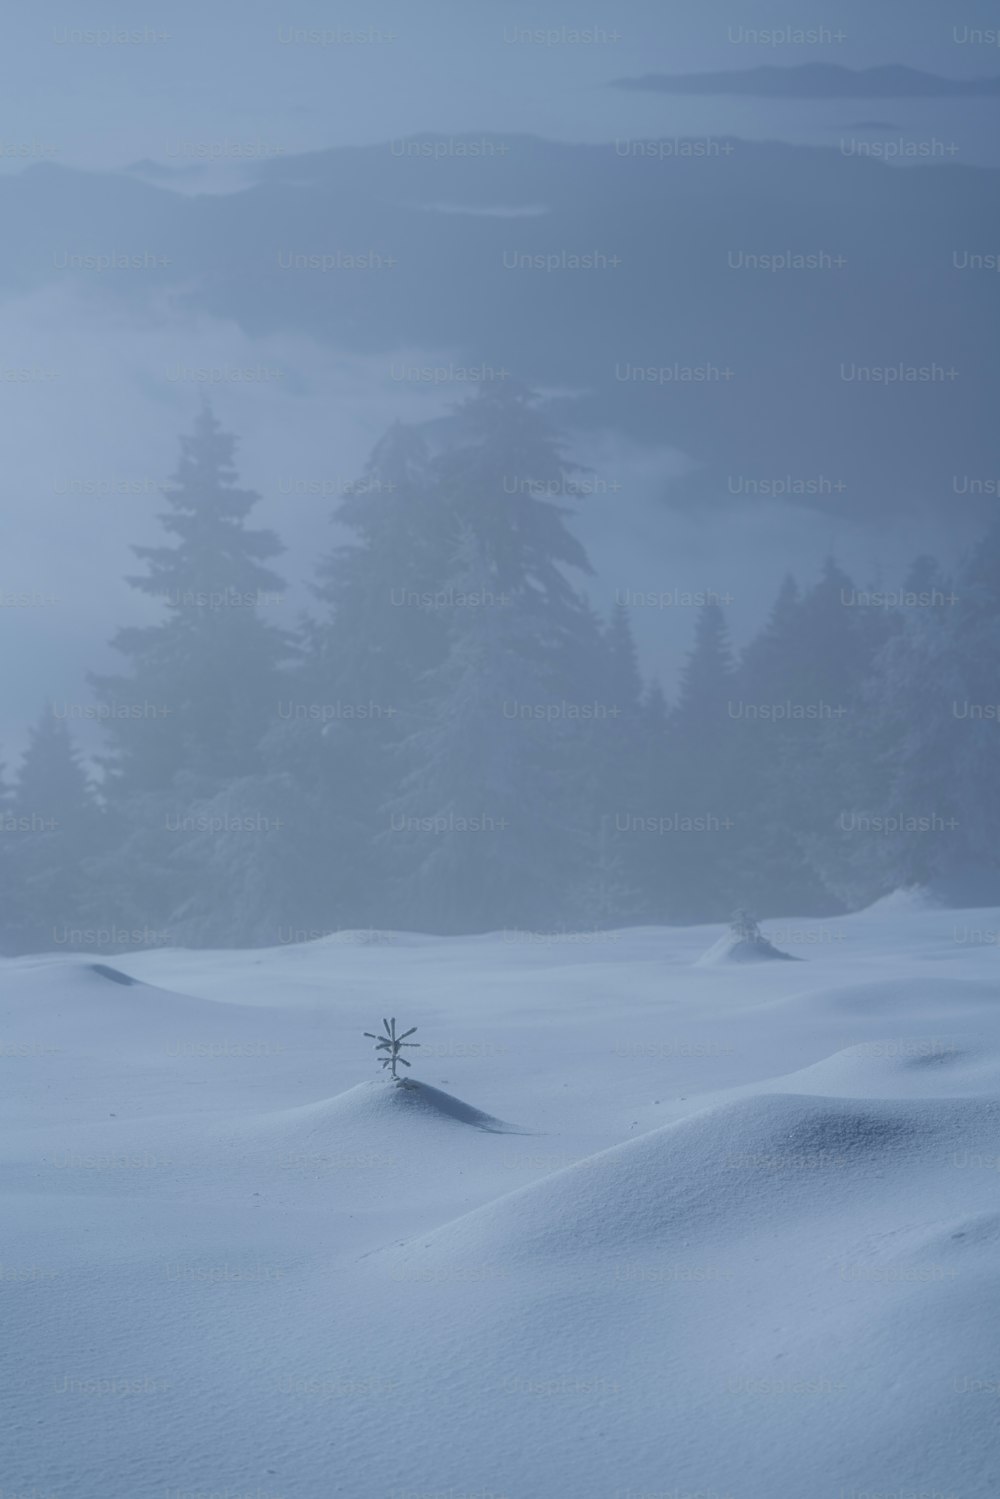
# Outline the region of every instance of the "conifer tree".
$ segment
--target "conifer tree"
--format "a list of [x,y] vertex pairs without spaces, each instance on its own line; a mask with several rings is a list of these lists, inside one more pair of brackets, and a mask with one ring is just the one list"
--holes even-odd
[[181,438],[181,460],[166,498],[169,509],[158,518],[174,544],[132,548],[147,568],[127,581],[139,591],[162,602],[166,617],[157,623],[121,629],[112,643],[129,664],[125,673],[92,678],[99,692],[127,711],[107,719],[113,748],[108,763],[108,789],[113,798],[136,791],[168,790],[182,771],[210,786],[258,770],[261,738],[273,720],[281,665],[289,650],[285,636],[262,612],[280,601],[281,580],[265,564],[283,549],[273,532],[249,529],[245,523],[259,496],[238,486],[233,457],[236,439],[224,432],[206,403],[197,417],[193,434]]
[[[813,659],[820,646],[811,636],[803,600],[795,579],[786,575],[763,629],[744,650],[737,672],[735,696],[743,707],[731,726],[739,769],[737,789],[741,832],[734,855],[743,889],[751,890],[762,914],[810,915],[838,908],[838,903],[815,872],[800,818],[814,778],[815,737],[809,734],[810,719],[791,717],[798,710],[823,711],[814,701],[814,693],[822,696],[821,663]],[[839,602],[840,576],[831,569],[824,602],[844,610]],[[837,719],[829,719],[824,727],[829,734]]]
[[584,872],[580,902],[587,926],[616,926],[639,920],[647,909],[640,887],[644,877],[645,840],[634,835],[635,820],[649,811],[651,790],[647,780],[647,727],[643,713],[643,684],[636,645],[627,608],[618,601],[601,636],[605,680],[598,697],[609,708],[608,715],[591,724],[588,745],[581,744],[582,764],[589,768],[590,781],[578,783],[583,805],[592,809],[584,852]]
[[66,934],[80,928],[93,905],[89,871],[100,850],[101,818],[90,781],[64,722],[56,718],[49,705],[31,731],[5,821],[11,831],[7,863],[18,892],[13,937],[19,951],[46,951],[73,939]]
[[[239,785],[243,812],[255,811],[253,780],[267,770],[262,744],[275,722],[282,693],[282,666],[291,651],[287,635],[265,616],[280,602],[281,581],[267,564],[283,547],[272,531],[250,529],[246,522],[259,496],[238,486],[234,460],[235,438],[224,432],[206,402],[199,413],[192,434],[181,438],[181,458],[160,519],[171,544],[133,547],[146,570],[127,579],[138,591],[160,602],[165,616],[156,622],[121,629],[112,643],[128,663],[122,673],[91,678],[106,705],[111,751],[105,761],[105,793],[116,846],[99,867],[99,877],[124,926],[149,925],[170,941],[176,912],[190,909],[192,857],[185,838],[208,803]],[[221,933],[226,905],[236,897],[217,881],[208,888],[198,886],[204,903],[203,940],[212,940],[211,912],[218,913]],[[246,858],[256,859],[268,852],[263,842],[235,844]],[[266,868],[255,867],[253,879],[274,887]],[[215,861],[202,858],[197,866],[205,872]]]
[[570,635],[589,611],[564,569],[588,576],[592,570],[583,548],[564,523],[571,510],[552,497],[571,496],[579,466],[566,457],[562,440],[546,416],[539,398],[516,381],[485,383],[456,409],[449,425],[447,445],[434,462],[442,500],[456,523],[454,531],[467,527],[476,536],[500,586],[545,606],[552,627]]
[[[519,710],[546,714],[546,720],[509,722],[505,731],[524,747],[515,759],[522,776],[533,775],[541,783],[521,785],[525,806],[535,803],[542,787],[549,800],[536,819],[550,829],[546,847],[536,845],[519,822],[526,888],[537,888],[540,907],[561,923],[584,920],[580,883],[597,854],[602,815],[607,811],[609,753],[619,738],[615,730],[623,715],[611,669],[613,664],[601,623],[577,583],[592,571],[584,549],[568,527],[572,506],[559,501],[573,496],[580,467],[566,455],[564,442],[540,399],[517,381],[484,384],[457,408],[444,428],[444,443],[432,462],[436,492],[454,530],[473,551],[493,591],[510,600],[510,611],[494,618],[494,645],[506,654],[495,666],[505,697],[520,704]],[[452,626],[468,625],[455,612]],[[521,662],[520,685],[513,668]]]
[[[265,747],[272,769],[286,768],[293,774],[300,813],[298,884],[303,924],[321,927],[383,925],[389,917],[388,894],[392,872],[380,857],[381,808],[396,794],[404,760],[399,751],[400,740],[417,728],[423,676],[443,662],[447,653],[447,601],[441,591],[452,537],[430,477],[430,452],[423,431],[397,422],[376,445],[362,475],[330,517],[348,536],[319,564],[314,592],[322,612],[304,625],[302,658],[288,685],[289,719],[276,727]],[[293,717],[297,703],[305,716]]]
[[[549,497],[570,492],[574,469],[535,397],[514,385],[481,388],[444,420],[417,432],[397,426],[377,448],[369,468],[374,493],[350,497],[334,517],[354,534],[321,568],[319,595],[326,612],[307,640],[305,672],[317,672],[326,694],[373,701],[383,718],[358,731],[338,722],[325,735],[343,766],[355,745],[361,749],[349,783],[361,826],[369,829],[354,860],[361,888],[371,892],[364,920],[385,924],[378,905],[391,888],[398,920],[449,930],[505,924],[514,905],[524,914],[529,890],[565,906],[572,903],[570,850],[582,861],[595,812],[593,716],[609,712],[605,653],[600,626],[566,571],[589,572],[585,553],[565,525],[566,508]],[[498,860],[477,889],[468,882],[485,842],[467,834],[437,841],[391,836],[393,816],[412,830],[422,816],[463,825],[483,816],[506,825],[495,841]],[[539,823],[560,832],[543,847],[530,820],[514,817],[515,805],[532,806],[544,784],[551,799]],[[503,742],[511,753],[502,773],[497,750]]]
[[[676,820],[677,830],[655,834],[664,908],[670,921],[709,920],[732,907],[737,829],[734,808],[738,778],[732,726],[732,701],[734,693],[734,662],[723,611],[717,603],[703,604],[696,619],[694,642],[680,677],[677,701],[669,717],[665,749],[663,789],[659,817]],[[704,826],[685,831],[690,819],[700,819]]]
[[[1000,526],[994,526],[961,564],[953,589],[929,561],[917,559],[907,581],[922,584],[911,592],[936,592],[932,601],[904,608],[901,620],[877,656],[864,699],[861,731],[842,757],[850,778],[838,815],[816,853],[830,884],[852,905],[862,905],[897,888],[924,886],[953,904],[985,904],[1000,899],[1000,785],[997,778],[997,687],[1000,669]],[[871,822],[890,819],[888,832]]]
[[615,602],[605,636],[609,663],[610,687],[616,704],[627,719],[633,723],[640,713],[644,689],[636,644],[626,606],[620,602]]
[[15,932],[20,920],[20,894],[15,865],[15,844],[14,837],[16,826],[12,810],[12,791],[7,779],[6,765],[0,762],[0,955],[8,955],[14,951],[16,943]]
[[782,581],[774,604],[761,631],[747,646],[741,657],[738,673],[739,691],[750,701],[780,701],[789,694],[795,697],[806,670],[801,623],[801,594],[796,580],[789,573]]
[[455,535],[431,484],[428,444],[421,430],[396,422],[376,445],[361,477],[330,518],[350,536],[319,563],[314,593],[324,609],[320,619],[307,623],[303,677],[321,692],[345,694],[351,699],[397,704],[420,674],[442,661],[446,647],[443,618],[434,601]]
[[566,763],[564,743],[573,731],[566,719],[549,717],[549,691],[531,614],[524,613],[523,600],[500,589],[496,561],[484,556],[479,538],[464,530],[457,549],[455,587],[470,602],[453,609],[450,652],[442,665],[425,676],[419,726],[399,746],[404,772],[399,793],[386,805],[380,843],[403,874],[396,886],[402,923],[426,930],[452,932],[551,924],[557,918],[572,869],[573,840],[560,773]]
[[734,679],[734,663],[724,615],[720,605],[711,602],[703,605],[697,615],[693,645],[681,674],[677,701],[673,710],[672,721],[675,733],[703,736],[706,747],[718,742],[720,730],[728,718]]

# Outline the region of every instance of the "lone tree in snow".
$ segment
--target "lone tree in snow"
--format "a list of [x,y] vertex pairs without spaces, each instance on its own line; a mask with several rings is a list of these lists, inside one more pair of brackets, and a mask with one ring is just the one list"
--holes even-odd
[[727,942],[732,956],[742,955],[753,957],[794,961],[801,960],[775,947],[761,931],[757,919],[743,908],[739,908],[732,914],[728,939],[722,939]]
[[698,966],[714,966],[718,964],[753,962],[763,960],[801,961],[800,959],[775,947],[761,931],[756,919],[742,907],[732,914],[729,930],[705,953],[697,961]]
[[372,1033],[364,1033],[365,1036],[375,1041],[375,1050],[386,1054],[380,1058],[381,1067],[390,1069],[390,1074],[395,1081],[406,1081],[398,1078],[396,1070],[397,1062],[408,1067],[412,1065],[400,1055],[402,1047],[419,1047],[420,1043],[408,1043],[405,1038],[416,1032],[416,1026],[396,1037],[396,1020],[393,1016],[389,1021],[383,1018],[384,1036],[378,1036]]
[[756,919],[743,908],[738,908],[731,916],[731,931],[734,936],[743,941],[757,945],[765,942]]

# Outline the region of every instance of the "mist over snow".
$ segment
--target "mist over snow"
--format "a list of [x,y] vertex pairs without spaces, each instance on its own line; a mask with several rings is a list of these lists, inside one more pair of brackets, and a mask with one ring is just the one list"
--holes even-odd
[[[371,449],[389,423],[441,420],[474,384],[448,377],[480,369],[455,350],[402,347],[378,356],[340,350],[300,333],[249,334],[237,324],[195,311],[177,294],[165,293],[147,307],[125,306],[78,284],[48,285],[6,301],[0,317],[9,370],[29,377],[5,382],[6,460],[0,482],[7,525],[2,582],[49,601],[42,612],[12,610],[4,617],[11,646],[0,729],[8,757],[24,749],[26,727],[48,697],[82,706],[89,701],[85,673],[109,665],[108,640],[119,623],[154,621],[158,611],[127,586],[133,547],[155,539],[162,491],[174,466],[177,441],[207,395],[223,423],[237,434],[240,474],[260,495],[260,519],[278,530],[287,549],[287,581],[273,615],[290,628],[307,606],[312,560],[337,541],[336,506],[358,483]],[[710,502],[694,514],[671,504],[673,491],[700,466],[681,451],[636,440],[615,427],[574,426],[574,406],[587,392],[568,388],[543,391],[565,423],[574,457],[585,469],[577,496],[557,491],[550,497],[572,506],[572,527],[587,547],[596,573],[587,590],[602,611],[631,598],[634,630],[646,669],[671,688],[691,642],[692,610],[673,602],[681,594],[726,597],[738,643],[759,627],[786,570],[813,576],[830,548],[864,580],[898,584],[912,555],[928,549],[952,560],[970,530],[963,516],[944,535],[935,519],[920,515],[902,531],[894,517],[838,515],[835,493],[819,513],[809,496],[743,494],[741,483],[715,480]],[[99,747],[86,718],[79,724],[89,754]]]

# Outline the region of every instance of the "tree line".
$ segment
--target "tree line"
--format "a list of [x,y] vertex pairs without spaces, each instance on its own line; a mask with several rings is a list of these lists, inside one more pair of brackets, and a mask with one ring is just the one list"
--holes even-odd
[[719,603],[704,603],[673,701],[641,671],[627,601],[603,618],[586,597],[591,565],[572,528],[572,498],[587,482],[535,394],[511,382],[484,383],[443,422],[391,427],[332,516],[348,538],[317,562],[308,615],[292,630],[268,617],[282,590],[279,537],[251,523],[259,495],[239,485],[234,441],[206,405],[182,443],[156,545],[135,547],[138,569],[127,581],[159,604],[157,622],[123,627],[113,639],[120,670],[90,678],[106,749],[91,768],[55,706],[44,707],[16,772],[0,780],[1,941],[5,953],[157,945],[268,946],[350,928],[460,932],[566,930],[719,920],[741,905],[761,916],[834,914],[862,906],[899,887],[924,885],[961,904],[991,903],[998,885],[996,744],[1000,728],[1000,528],[994,526],[949,579],[931,557],[917,557],[898,591],[859,590],[833,557],[806,587],[787,577],[759,634],[737,654]]

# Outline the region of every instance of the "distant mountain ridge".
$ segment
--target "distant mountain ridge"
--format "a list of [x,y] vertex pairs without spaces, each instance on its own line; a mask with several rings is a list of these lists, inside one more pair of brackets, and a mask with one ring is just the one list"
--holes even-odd
[[787,67],[763,65],[751,69],[687,74],[650,74],[614,80],[612,87],[678,94],[723,94],[778,98],[893,98],[1000,97],[1000,76],[955,80],[897,64],[855,70],[838,64],[806,63]]
[[[623,139],[595,146],[483,135],[412,137],[408,143],[336,149],[260,164],[250,187],[224,195],[182,194],[129,173],[89,173],[45,162],[0,180],[0,206],[8,231],[0,247],[0,295],[9,298],[60,283],[140,309],[176,287],[185,305],[259,336],[285,331],[385,362],[419,350],[470,367],[507,368],[532,385],[565,391],[568,424],[616,429],[638,442],[672,446],[694,460],[689,475],[664,487],[664,502],[681,508],[752,506],[760,495],[855,518],[932,509],[972,517],[975,488],[953,488],[954,478],[995,474],[991,395],[1000,374],[1000,356],[991,327],[1000,281],[973,269],[975,254],[994,250],[998,171],[948,162],[895,169],[862,152],[727,139]],[[166,263],[142,274],[103,277],[54,264],[110,251],[151,253]],[[889,381],[866,371],[929,370],[928,378]],[[465,211],[527,206],[548,210],[521,216]],[[590,267],[547,272],[575,256],[594,258]],[[349,260],[383,256],[382,268],[350,269]],[[962,266],[952,264],[956,248],[970,252]]]

